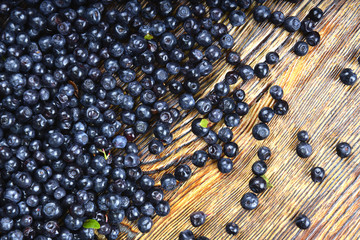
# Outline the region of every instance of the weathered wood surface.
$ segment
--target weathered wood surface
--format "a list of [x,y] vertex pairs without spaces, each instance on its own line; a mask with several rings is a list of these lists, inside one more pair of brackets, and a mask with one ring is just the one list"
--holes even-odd
[[[224,239],[360,239],[360,178],[360,144],[360,114],[359,110],[360,96],[360,83],[351,87],[343,85],[338,79],[340,71],[347,66],[360,73],[356,59],[360,52],[360,0],[305,0],[297,4],[281,1],[268,0],[266,4],[272,11],[279,10],[284,12],[286,16],[296,15],[302,20],[312,7],[318,6],[325,11],[325,17],[316,27],[322,38],[321,43],[316,47],[311,47],[309,53],[303,57],[297,57],[291,50],[295,42],[303,38],[301,33],[290,34],[282,28],[276,28],[270,23],[257,24],[250,16],[251,10],[246,11],[248,19],[245,25],[231,29],[231,33],[236,37],[236,46],[233,50],[239,52],[244,63],[254,66],[265,59],[265,55],[270,51],[277,51],[281,58],[280,63],[272,67],[269,77],[261,80],[257,78],[247,82],[240,81],[232,88],[241,87],[247,94],[245,101],[251,105],[250,113],[243,118],[240,126],[233,129],[236,143],[240,146],[240,153],[234,160],[234,170],[228,174],[222,174],[218,171],[215,161],[209,161],[203,169],[196,168],[191,164],[190,157],[193,152],[206,146],[205,142],[192,134],[190,130],[191,120],[201,116],[195,111],[184,113],[182,118],[173,128],[174,140],[159,157],[147,153],[147,142],[153,138],[149,136],[137,140],[142,150],[142,170],[154,172],[158,185],[160,177],[165,173],[173,172],[175,165],[186,162],[192,167],[193,174],[190,180],[178,186],[175,191],[166,193],[165,199],[170,201],[171,213],[166,218],[154,217],[154,228],[147,234],[138,234],[136,239],[162,240],[167,239],[177,239],[180,232],[190,228],[197,236],[204,235],[213,240]],[[257,159],[256,152],[260,146],[269,146],[272,151],[272,158],[267,161],[268,169],[267,175],[274,187],[259,195],[260,204],[256,210],[248,212],[242,209],[239,202],[242,195],[249,191],[248,182],[253,175],[250,168]],[[282,86],[285,93],[284,98],[289,102],[290,110],[286,116],[275,116],[269,125],[271,132],[270,137],[263,141],[257,141],[252,137],[251,130],[254,125],[259,122],[257,115],[262,107],[273,106],[274,102],[267,91],[273,83]],[[205,97],[217,82],[222,81],[226,72],[234,68],[224,62],[224,58],[216,63],[215,72],[202,80],[202,92],[195,97]],[[295,149],[298,142],[296,136],[298,130],[307,130],[311,137],[310,142],[314,151],[309,159],[301,159],[296,155]],[[189,218],[190,213],[200,210],[211,214],[204,225],[196,229],[192,227]],[[340,159],[334,151],[336,144],[344,140],[353,146],[353,154],[348,159]],[[301,232],[292,221],[300,213],[304,213],[313,221],[310,229]],[[320,184],[314,184],[310,177],[310,169],[315,166],[322,166],[326,172],[326,180]],[[225,224],[233,220],[240,226],[240,234],[231,238],[225,231]],[[180,109],[174,99],[166,97],[172,104]],[[224,125],[220,123],[215,126],[215,131]],[[139,232],[134,225],[133,231]]]

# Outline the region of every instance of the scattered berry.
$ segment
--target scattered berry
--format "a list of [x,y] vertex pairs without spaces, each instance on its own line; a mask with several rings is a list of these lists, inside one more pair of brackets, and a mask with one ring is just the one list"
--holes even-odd
[[206,216],[204,212],[200,211],[196,212],[194,212],[190,214],[190,219],[191,223],[194,227],[198,227],[204,224],[206,219]]
[[253,193],[252,193],[248,192],[250,193],[245,193],[241,199],[241,206],[246,210],[251,210],[255,209],[258,205],[259,202],[257,196]]
[[303,130],[299,132],[298,131],[297,137],[299,141],[303,142],[307,142],[309,140],[309,136],[307,131]]
[[344,158],[348,157],[351,153],[352,148],[351,147],[348,143],[344,142],[339,143],[336,147],[336,151],[338,156],[342,158]]
[[261,176],[265,174],[267,170],[267,166],[265,162],[263,161],[256,161],[252,166],[252,172],[257,176]]
[[311,223],[309,218],[303,214],[296,217],[295,222],[297,226],[301,229],[308,229],[310,227]]
[[312,167],[311,173],[311,177],[313,181],[313,182],[317,183],[315,182],[322,182],[325,176],[325,172],[323,168],[319,167],[314,167],[313,169]]
[[301,142],[297,145],[296,150],[296,151],[299,157],[303,158],[307,158],[311,156],[312,152],[312,148],[311,145],[305,142]]
[[231,222],[227,224],[226,227],[226,232],[231,235],[234,235],[238,234],[239,230],[239,228],[237,224],[233,222]]

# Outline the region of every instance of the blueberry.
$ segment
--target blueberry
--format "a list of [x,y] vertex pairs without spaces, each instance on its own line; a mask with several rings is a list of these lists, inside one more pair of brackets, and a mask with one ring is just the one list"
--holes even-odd
[[127,154],[124,159],[124,166],[127,167],[135,167],[139,165],[140,163],[139,156],[135,154],[131,153],[132,154]]
[[218,161],[217,166],[218,168],[221,173],[228,173],[232,171],[233,167],[233,163],[231,159],[227,158],[222,158]]
[[193,108],[195,105],[196,104],[194,99],[192,95],[186,93],[181,95],[180,94],[179,100],[179,104],[181,108],[185,110],[189,110]]
[[296,151],[299,157],[304,158],[309,158],[312,153],[312,149],[311,145],[305,142],[301,142],[297,145],[296,150]]
[[313,182],[317,183],[315,182],[322,182],[325,176],[325,172],[323,168],[319,167],[315,167],[311,169],[311,177],[313,181]]
[[243,102],[238,102],[236,105],[236,106],[235,110],[237,114],[241,116],[245,116],[249,111],[249,105],[247,103]]
[[228,157],[235,157],[238,153],[238,145],[236,143],[232,142],[229,142],[224,144],[224,154]]
[[198,212],[194,212],[190,214],[190,219],[191,223],[194,227],[198,227],[204,224],[206,220],[206,216],[204,212],[200,211],[196,211]]
[[276,11],[272,13],[270,17],[270,21],[275,25],[278,26],[284,23],[285,19],[285,18],[284,14],[280,11]]
[[14,181],[17,186],[21,188],[25,189],[30,187],[32,183],[32,179],[31,175],[27,172],[17,172],[14,176]]
[[179,240],[195,240],[195,237],[192,231],[190,230],[185,230],[181,232],[180,232],[179,236]]
[[234,26],[240,26],[244,24],[246,20],[246,16],[245,13],[239,10],[235,10],[230,13],[229,18],[230,23]]
[[219,8],[214,7],[216,8],[210,8],[209,14],[211,19],[216,22],[217,22],[221,19],[224,14],[222,10]]
[[267,187],[267,184],[265,180],[261,177],[254,177],[250,180],[249,185],[250,189],[255,193],[261,193],[265,191]]
[[346,158],[346,157],[350,156],[352,148],[351,147],[349,144],[345,142],[340,142],[342,143],[337,144],[336,149],[337,155],[342,158]]
[[233,99],[228,97],[226,97],[222,98],[219,102],[219,107],[225,114],[229,114],[232,113],[235,109],[236,105],[234,100]]
[[289,108],[288,103],[286,101],[282,100],[277,100],[274,106],[274,110],[275,114],[280,115],[284,115],[288,112]]
[[250,79],[254,78],[254,70],[250,67],[252,66],[246,65],[244,65],[239,68],[239,74],[241,78],[245,81],[252,80]]
[[357,75],[351,70],[353,69],[345,68],[340,74],[340,79],[343,84],[348,85],[354,85],[357,80]]
[[181,5],[177,10],[175,15],[177,19],[181,22],[183,22],[188,18],[191,16],[191,10],[188,6],[184,5]]
[[[55,201],[50,201],[44,205],[42,209],[42,212],[45,217],[49,219],[57,219],[61,216],[63,211],[59,203]],[[66,223],[66,220],[65,221]]]
[[308,33],[312,32],[315,27],[315,23],[312,20],[308,19],[304,19],[301,23],[301,28],[300,28],[302,32],[306,34],[307,33]]
[[204,115],[208,113],[212,110],[212,106],[210,100],[209,100],[206,98],[201,98],[203,99],[199,99],[196,103],[195,107],[198,111],[199,113]]
[[163,140],[170,135],[170,130],[168,125],[163,123],[160,123],[156,124],[153,130],[153,132],[155,136],[156,137],[161,140]]
[[266,63],[271,64],[275,64],[279,62],[279,55],[275,52],[269,52],[266,56]]
[[166,201],[160,201],[155,207],[156,214],[162,217],[167,216],[170,212],[170,206],[168,202]]
[[164,145],[158,140],[155,140],[155,139],[151,141],[148,146],[149,150],[149,152],[156,155],[161,153],[164,149]]
[[226,34],[222,36],[219,41],[220,46],[225,49],[231,49],[233,47],[234,43],[234,39],[230,34]]
[[253,135],[256,140],[262,140],[266,139],[269,135],[270,134],[270,130],[268,126],[264,123],[259,123],[254,126],[252,130]]
[[233,133],[230,128],[224,127],[219,130],[218,135],[219,139],[225,143],[227,143],[231,141],[233,137]]
[[315,22],[317,22],[321,20],[324,14],[322,10],[320,8],[314,7],[316,8],[311,9],[308,15],[309,18]]
[[309,136],[307,131],[303,130],[299,132],[298,131],[297,137],[299,141],[303,142],[307,142],[309,140]]
[[315,31],[311,31],[313,32],[308,33],[305,38],[306,38],[306,42],[311,46],[315,46],[319,44],[320,42],[320,34],[317,32]]
[[155,207],[149,202],[144,203],[141,207],[140,210],[143,215],[148,216],[150,217],[154,215],[155,211]]
[[208,47],[205,51],[205,55],[208,60],[212,62],[218,60],[221,56],[221,52],[220,48],[214,45],[212,45]]
[[153,222],[151,218],[147,216],[143,216],[145,217],[141,217],[138,221],[138,228],[142,233],[146,233],[150,231],[153,225]]
[[158,188],[153,188],[149,190],[148,193],[147,197],[149,201],[153,204],[157,204],[161,201],[163,200],[164,194],[162,190]]
[[241,206],[246,210],[251,210],[255,209],[258,205],[259,201],[257,197],[254,193],[245,193],[241,199]]
[[199,118],[198,118],[193,121],[191,127],[192,125],[192,132],[197,136],[202,137],[206,135],[209,131],[209,128],[206,128],[200,125],[200,124],[203,119]]
[[259,22],[263,22],[271,17],[271,12],[269,8],[265,6],[261,5],[260,6],[256,6],[253,11],[253,16],[255,20],[255,21]]
[[300,214],[302,215],[297,216],[295,220],[295,224],[301,229],[308,229],[310,227],[311,223],[310,219],[306,216],[304,214]]
[[277,85],[275,85],[271,87],[269,91],[272,98],[276,100],[281,100],[283,96],[283,91],[281,87]]
[[234,127],[239,126],[241,120],[240,119],[239,115],[236,113],[231,113],[226,115],[225,114],[224,121],[226,126],[229,127]]
[[217,144],[213,144],[208,147],[208,156],[212,159],[214,159],[219,160],[221,157],[222,151],[222,149],[221,145]]
[[226,232],[231,235],[235,235],[238,234],[239,230],[239,228],[237,224],[233,222],[231,222],[227,224],[225,230],[226,228]]
[[216,108],[217,109],[213,109],[209,114],[208,117],[210,121],[216,123],[220,121],[221,121],[221,120],[223,116],[223,112],[221,110]]
[[193,164],[198,167],[204,167],[208,159],[208,156],[206,152],[202,150],[199,150],[195,151],[191,158]]
[[289,32],[294,32],[299,30],[301,26],[301,22],[300,21],[297,17],[293,16],[291,16],[286,18],[283,24],[285,29]]
[[302,41],[297,42],[294,46],[294,50],[293,48],[295,54],[299,56],[305,56],[308,52],[309,49],[308,44]]
[[169,173],[164,175],[163,175],[161,179],[161,185],[164,190],[169,191],[170,191],[176,188],[176,180],[174,176],[175,175],[173,175]]
[[[207,47],[211,45],[213,41],[210,33],[206,30],[202,30],[196,35],[195,39],[196,41],[200,46]],[[224,46],[228,46],[229,44],[228,42],[224,40]]]
[[238,102],[242,102],[245,98],[245,92],[241,89],[236,89],[233,93],[233,99]]
[[184,181],[188,180],[191,176],[191,169],[188,165],[184,164],[181,164],[175,168],[175,173],[174,173],[176,180],[180,181]]
[[265,162],[263,161],[256,161],[252,166],[252,171],[256,176],[260,176],[265,174],[267,170],[267,166]]
[[265,107],[261,109],[259,113],[259,117],[260,121],[261,121],[265,123],[267,123],[271,121],[271,120],[274,116],[275,115],[274,110],[268,107]]
[[130,206],[130,207],[126,209],[126,213],[125,214],[128,220],[133,221],[138,220],[140,216],[140,212],[137,207],[133,206]]

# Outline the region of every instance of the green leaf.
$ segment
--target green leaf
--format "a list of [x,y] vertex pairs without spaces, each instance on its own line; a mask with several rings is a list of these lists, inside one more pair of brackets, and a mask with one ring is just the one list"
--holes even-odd
[[200,122],[200,126],[204,128],[207,128],[209,121],[206,119],[202,119]]
[[85,221],[83,225],[84,228],[86,228],[99,229],[100,227],[100,226],[99,222],[94,219],[89,219],[85,220]]
[[152,40],[154,38],[151,34],[147,33],[144,37],[144,39],[148,40]]
[[264,175],[260,176],[266,181],[267,187],[267,188],[271,188],[274,187],[270,182],[268,178]]

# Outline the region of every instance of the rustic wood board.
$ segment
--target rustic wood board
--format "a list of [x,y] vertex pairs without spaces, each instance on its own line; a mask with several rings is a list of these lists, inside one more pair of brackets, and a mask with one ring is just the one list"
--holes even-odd
[[[177,239],[180,232],[189,228],[198,236],[203,235],[213,240],[224,239],[360,239],[360,159],[360,114],[359,109],[360,97],[360,86],[359,82],[352,86],[345,86],[338,79],[340,71],[347,67],[352,68],[356,73],[360,73],[356,59],[360,54],[360,0],[305,0],[297,4],[281,1],[268,0],[266,4],[272,11],[280,10],[287,16],[296,15],[302,20],[312,7],[318,6],[325,11],[325,17],[315,28],[321,33],[322,41],[318,46],[312,47],[305,57],[297,57],[291,50],[294,44],[304,37],[299,33],[290,34],[281,28],[276,28],[268,22],[260,24],[256,23],[250,16],[251,9],[246,11],[248,19],[245,25],[231,29],[231,33],[236,37],[236,45],[233,49],[241,54],[243,62],[252,66],[264,60],[267,52],[274,51],[278,52],[281,59],[280,63],[272,67],[269,77],[261,80],[257,78],[247,82],[240,81],[231,88],[241,87],[247,94],[245,101],[251,105],[250,113],[242,119],[241,125],[233,129],[235,140],[240,148],[240,153],[234,160],[234,170],[228,174],[221,174],[217,169],[215,161],[209,161],[204,168],[196,168],[191,164],[190,157],[193,152],[207,147],[205,142],[191,133],[190,126],[193,119],[201,116],[196,111],[182,112],[182,118],[173,128],[174,140],[159,157],[148,153],[147,144],[153,137],[149,135],[136,140],[140,145],[142,157],[142,169],[151,173],[156,179],[158,185],[160,177],[165,173],[174,171],[174,167],[182,163],[188,163],[194,171],[191,179],[170,192],[166,193],[165,199],[170,200],[171,212],[166,218],[155,217],[153,228],[149,234],[137,234],[136,239],[162,240],[167,239]],[[272,158],[267,161],[268,169],[267,175],[274,187],[259,195],[260,204],[256,210],[250,211],[243,210],[239,202],[243,194],[250,191],[248,183],[252,176],[251,167],[257,159],[256,152],[260,146],[269,146],[272,151]],[[262,107],[273,106],[274,102],[267,91],[274,83],[284,88],[284,99],[289,102],[290,110],[286,116],[276,116],[269,125],[271,133],[265,141],[256,141],[251,134],[252,127],[259,122],[257,115]],[[196,97],[204,97],[211,91],[216,83],[223,80],[225,73],[234,68],[224,62],[224,57],[216,63],[214,72],[202,80],[202,91]],[[301,159],[296,155],[295,149],[298,142],[296,136],[298,130],[307,130],[311,137],[310,143],[314,151],[309,159]],[[201,210],[210,215],[204,225],[196,229],[192,227],[189,218],[190,213]],[[347,159],[340,159],[334,151],[336,144],[342,141],[350,143],[353,148],[353,154]],[[301,232],[292,221],[300,213],[304,213],[313,221],[310,229]],[[315,166],[322,166],[326,172],[326,179],[320,184],[314,184],[310,177],[310,169]],[[231,238],[225,231],[225,224],[233,220],[240,226],[240,234]],[[176,100],[167,95],[166,100],[179,109]],[[221,122],[212,128],[216,130],[223,126]],[[139,232],[135,225],[131,225],[133,232]],[[126,235],[119,238],[126,239]]]

